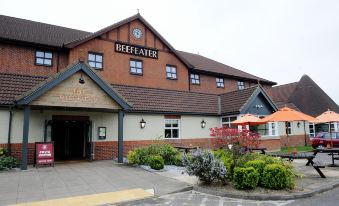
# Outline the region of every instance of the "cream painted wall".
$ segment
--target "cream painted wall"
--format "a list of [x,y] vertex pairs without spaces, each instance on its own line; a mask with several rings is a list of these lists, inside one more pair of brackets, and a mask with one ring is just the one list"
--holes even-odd
[[[210,132],[209,128],[216,127],[220,127],[220,117],[192,116],[181,116],[182,123],[181,124],[182,131],[181,132],[181,137],[186,139],[197,138],[209,138],[210,136]],[[206,124],[205,128],[201,128],[201,122],[203,119],[206,123]]]
[[[297,126],[298,122],[298,121],[293,121],[292,124],[292,134],[290,135],[304,135],[304,123],[303,121],[299,121],[300,122],[300,126],[299,127]],[[279,122],[278,125],[278,135],[280,136],[284,136],[286,135],[285,124],[284,122]],[[309,134],[309,125],[307,121],[305,125],[306,130],[306,134]]]
[[[117,140],[118,128],[118,122],[117,124],[118,117],[117,113],[86,112],[66,111],[59,111],[43,110],[42,112],[38,110],[31,110],[30,122],[29,133],[29,142],[32,143],[39,141],[43,141],[44,133],[44,120],[52,120],[52,115],[76,115],[89,116],[93,123],[93,137],[94,141],[98,141],[98,127],[107,127],[107,135],[106,140],[99,140],[102,141],[108,141]],[[23,110],[15,110],[13,114],[11,142],[14,143],[22,143],[23,121]],[[0,110],[0,143],[7,143],[9,112],[4,110]],[[47,135],[50,137],[50,134]]]

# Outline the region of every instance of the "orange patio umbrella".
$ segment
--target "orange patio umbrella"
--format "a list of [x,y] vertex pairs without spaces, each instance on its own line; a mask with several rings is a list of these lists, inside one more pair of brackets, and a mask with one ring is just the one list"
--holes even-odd
[[[313,117],[298,111],[292,109],[285,106],[286,107],[284,107],[280,109],[276,112],[262,119],[262,121],[267,122],[282,122],[299,121],[303,121],[304,123],[305,143],[306,146],[306,131],[305,122],[307,121],[311,122],[317,120]],[[289,138],[287,133],[286,131],[287,139],[287,143],[289,143]]]
[[329,131],[331,139],[331,145],[333,148],[333,141],[331,131],[331,123],[338,122],[339,122],[339,114],[333,111],[328,110],[321,114],[322,115],[317,116],[315,121],[311,121],[316,124],[325,123],[329,123]]
[[261,121],[263,120],[253,115],[248,113],[249,114],[246,114],[242,116],[238,119],[232,122],[231,123],[231,124],[236,125],[240,125],[244,126],[246,125],[250,125],[254,126],[255,125],[264,124],[265,122]]

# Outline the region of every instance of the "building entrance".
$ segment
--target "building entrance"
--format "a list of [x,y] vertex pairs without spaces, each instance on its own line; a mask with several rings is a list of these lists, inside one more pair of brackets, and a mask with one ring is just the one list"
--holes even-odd
[[52,141],[54,141],[54,154],[56,160],[76,160],[87,159],[91,157],[91,147],[90,122],[88,117],[61,116],[53,116],[52,125]]

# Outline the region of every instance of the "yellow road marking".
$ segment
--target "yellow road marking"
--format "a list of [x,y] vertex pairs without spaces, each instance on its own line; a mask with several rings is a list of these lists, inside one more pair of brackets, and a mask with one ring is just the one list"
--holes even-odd
[[125,190],[121,191],[95,194],[65,198],[55,199],[43,201],[24,203],[15,204],[15,206],[79,206],[90,206],[106,204],[113,203],[118,203],[118,202],[134,200],[146,198],[152,196],[152,194],[140,188],[136,188],[136,189]]

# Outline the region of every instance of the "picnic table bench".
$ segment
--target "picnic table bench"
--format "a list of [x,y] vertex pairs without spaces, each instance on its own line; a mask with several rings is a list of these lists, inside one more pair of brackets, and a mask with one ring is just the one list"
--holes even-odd
[[339,165],[334,164],[334,160],[339,160],[339,156],[336,155],[334,154],[338,154],[339,155],[339,148],[326,148],[322,149],[317,149],[313,150],[313,155],[316,156],[318,152],[319,153],[327,153],[332,156],[332,164],[328,166],[332,167],[336,167]]
[[247,150],[251,152],[254,151],[261,151],[261,154],[266,154],[266,152],[267,148],[254,148],[250,147],[245,149],[247,149]]
[[271,156],[279,157],[285,159],[289,159],[289,161],[293,161],[295,159],[307,159],[306,167],[307,165],[308,167],[311,163],[312,166],[318,173],[322,178],[326,178],[326,177],[320,169],[321,168],[325,168],[325,167],[321,162],[317,161],[313,161],[313,160],[315,157],[315,155],[314,154],[304,153],[298,153],[294,154],[276,154]]
[[190,153],[188,152],[193,151],[199,148],[196,146],[188,146],[182,145],[178,145],[173,147],[180,151],[181,150],[182,150],[186,153]]

